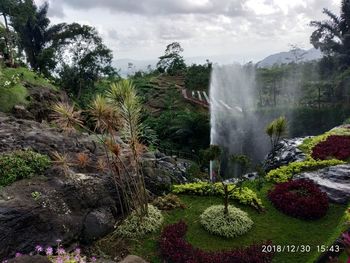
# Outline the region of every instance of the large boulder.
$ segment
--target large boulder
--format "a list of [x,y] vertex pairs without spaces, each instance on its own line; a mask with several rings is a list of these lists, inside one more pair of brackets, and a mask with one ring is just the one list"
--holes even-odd
[[55,245],[58,239],[62,240],[64,245],[76,242],[88,244],[112,231],[115,221],[119,215],[119,202],[112,183],[108,177],[103,176],[71,173],[70,175],[59,174],[48,171],[47,177],[40,177],[18,181],[2,190],[0,196],[0,258],[11,256],[16,252],[27,253],[33,251],[36,245]]
[[302,144],[303,140],[308,137],[304,137],[302,138],[284,139],[279,142],[274,152],[269,153],[265,159],[263,166],[265,171],[267,172],[269,171],[288,164],[292,162],[301,161],[305,160],[306,159],[306,155],[297,147]]
[[305,172],[298,175],[293,178],[296,179],[308,179],[313,181],[325,192],[326,192],[330,200],[337,203],[347,204],[350,200],[350,164],[345,164],[343,165],[339,165],[325,168],[317,171],[309,172]]

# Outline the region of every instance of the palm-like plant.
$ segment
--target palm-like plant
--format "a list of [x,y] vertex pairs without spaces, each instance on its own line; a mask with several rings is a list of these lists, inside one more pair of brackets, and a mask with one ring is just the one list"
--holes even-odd
[[329,20],[321,21],[312,21],[310,25],[317,28],[311,35],[311,42],[315,48],[320,48],[322,52],[328,55],[337,55],[344,59],[347,64],[350,64],[350,61],[346,61],[350,56],[350,0],[342,0],[341,6],[340,15],[338,16],[327,9],[323,9],[323,13],[329,17]]
[[57,102],[52,108],[54,112],[51,116],[53,120],[54,124],[55,123],[66,132],[70,132],[74,131],[77,127],[81,127],[83,126],[83,122],[81,116],[81,111],[75,109],[74,105],[70,105],[69,103],[63,102]]
[[94,120],[95,126],[95,130],[97,130],[103,133],[107,131],[111,133],[112,131],[117,129],[118,125],[118,118],[119,120],[118,113],[118,108],[110,106],[112,105],[108,103],[108,102],[106,98],[98,94],[92,102],[91,106],[90,107],[90,112],[93,122]]

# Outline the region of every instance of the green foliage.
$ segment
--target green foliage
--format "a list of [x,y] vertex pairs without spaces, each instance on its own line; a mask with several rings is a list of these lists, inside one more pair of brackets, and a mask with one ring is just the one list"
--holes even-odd
[[39,200],[42,194],[40,192],[36,191],[35,191],[31,193],[32,198],[36,201]]
[[281,116],[281,117],[278,118],[272,121],[266,128],[266,133],[270,138],[271,143],[272,151],[274,151],[281,138],[286,134],[287,130],[287,122],[286,118]]
[[210,78],[211,71],[212,67],[212,62],[211,64],[208,60],[207,63],[203,65],[198,65],[194,64],[188,67],[185,76],[185,88],[191,90],[202,90],[207,91],[209,90]]
[[160,72],[166,72],[170,75],[176,75],[182,72],[186,69],[186,65],[184,60],[182,56],[179,54],[183,52],[183,48],[181,46],[178,42],[173,42],[166,47],[165,54],[158,59],[160,59],[158,63],[157,62],[157,67]]
[[346,0],[342,0],[341,3],[340,14],[339,16],[326,9],[323,10],[323,13],[327,15],[329,20],[317,21],[313,21],[309,24],[317,29],[312,33],[311,38],[311,42],[315,48],[319,48],[323,52],[328,55],[333,55],[337,57],[341,66],[349,66],[349,59],[350,55],[347,48],[350,44],[348,36],[350,32],[350,3]]
[[161,226],[163,222],[163,216],[157,208],[152,205],[148,205],[148,215],[144,216],[141,218],[138,216],[139,212],[133,211],[122,223],[122,224],[117,227],[116,232],[119,236],[123,237],[132,238],[140,237],[148,233],[156,232]]
[[200,178],[202,177],[202,173],[200,167],[197,163],[193,163],[186,169],[186,173],[192,178]]
[[[173,193],[178,194],[186,194],[204,196],[224,196],[224,189],[222,183],[214,183],[214,184],[207,182],[198,182],[194,183],[190,183],[178,185],[173,185]],[[229,198],[234,200],[238,200],[240,203],[252,206],[259,210],[262,206],[262,202],[257,196],[255,192],[250,189],[246,187],[239,188],[234,184],[228,184]]]
[[242,235],[249,231],[253,225],[253,221],[249,217],[247,213],[237,208],[232,206],[228,206],[228,214],[224,215],[224,205],[216,205],[208,208],[201,214],[200,218],[200,222],[203,227],[208,231],[213,234],[221,236],[228,238],[231,238]]
[[0,186],[5,186],[10,184],[18,180],[34,176],[42,173],[49,167],[50,163],[50,159],[45,155],[40,154],[29,150],[25,150],[21,151],[17,151],[10,153],[0,154]]
[[156,207],[160,210],[171,210],[179,208],[184,209],[185,207],[185,206],[182,202],[179,197],[173,194],[166,194],[168,195],[157,197],[152,203],[152,205]]
[[346,119],[343,123],[345,125],[350,125],[350,118]]
[[308,160],[300,162],[294,162],[276,169],[272,170],[265,176],[268,181],[272,181],[277,183],[286,182],[292,178],[295,175],[303,172],[316,170],[331,166],[339,165],[340,164],[344,164],[345,162],[338,160],[332,159],[334,160],[326,160],[318,161],[311,159],[312,160]]

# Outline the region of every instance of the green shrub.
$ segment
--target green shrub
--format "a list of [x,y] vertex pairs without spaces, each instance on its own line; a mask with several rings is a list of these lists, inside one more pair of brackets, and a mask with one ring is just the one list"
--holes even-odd
[[249,217],[247,213],[237,208],[232,206],[228,206],[228,213],[226,216],[224,213],[224,205],[216,205],[208,208],[201,214],[200,218],[200,222],[203,227],[208,231],[213,234],[230,238],[245,234],[253,225],[253,221]]
[[202,171],[201,173],[200,166],[198,164],[194,163],[193,164],[189,166],[186,170],[186,173],[192,178],[202,178],[204,177]]
[[116,232],[119,236],[129,238],[134,238],[142,236],[148,233],[156,232],[161,226],[164,220],[160,210],[152,205],[148,205],[148,216],[146,216],[141,219],[134,210],[122,223],[116,230]]
[[268,181],[272,181],[278,183],[286,182],[291,179],[294,175],[307,171],[309,171],[321,169],[327,167],[346,163],[344,162],[336,159],[328,160],[317,161],[312,159],[304,161],[300,162],[294,162],[289,164],[270,171],[267,175],[266,178]]
[[185,206],[181,201],[179,197],[173,194],[169,194],[164,196],[158,197],[151,203],[160,210],[172,210],[178,208],[184,209],[185,207]]
[[342,123],[345,125],[350,125],[350,118],[348,118]]
[[18,180],[26,178],[43,173],[50,165],[50,160],[48,156],[37,153],[30,150],[24,150],[20,151],[17,151],[0,155],[0,186],[5,186],[10,184]]
[[[180,194],[185,194],[205,196],[224,196],[224,191],[222,183],[214,183],[214,184],[207,182],[195,182],[197,183],[192,183],[177,185],[173,185],[173,193]],[[229,194],[230,199],[238,200],[240,203],[250,205],[258,209],[262,208],[262,202],[257,196],[255,192],[248,188],[243,186],[241,190],[234,184],[229,184],[228,187]]]

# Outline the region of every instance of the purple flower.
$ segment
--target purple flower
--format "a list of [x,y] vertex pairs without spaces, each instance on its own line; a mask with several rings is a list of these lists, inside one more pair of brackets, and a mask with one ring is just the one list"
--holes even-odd
[[80,255],[81,251],[81,249],[80,248],[76,248],[74,252],[76,255]]
[[43,247],[39,245],[38,244],[35,248],[35,251],[39,253],[43,251]]
[[92,262],[96,262],[97,258],[96,260],[96,257],[93,256],[91,259]]
[[50,246],[46,248],[46,254],[47,256],[51,256],[53,253],[53,248]]
[[63,259],[59,256],[58,258],[57,256],[56,263],[64,263]]
[[66,252],[63,248],[59,247],[57,250],[57,254],[60,255],[65,255],[66,253]]
[[22,254],[18,252],[15,254],[15,257],[19,257],[23,255]]
[[348,232],[349,233],[344,233],[343,232],[342,237],[344,241],[345,245],[350,246],[350,233]]

